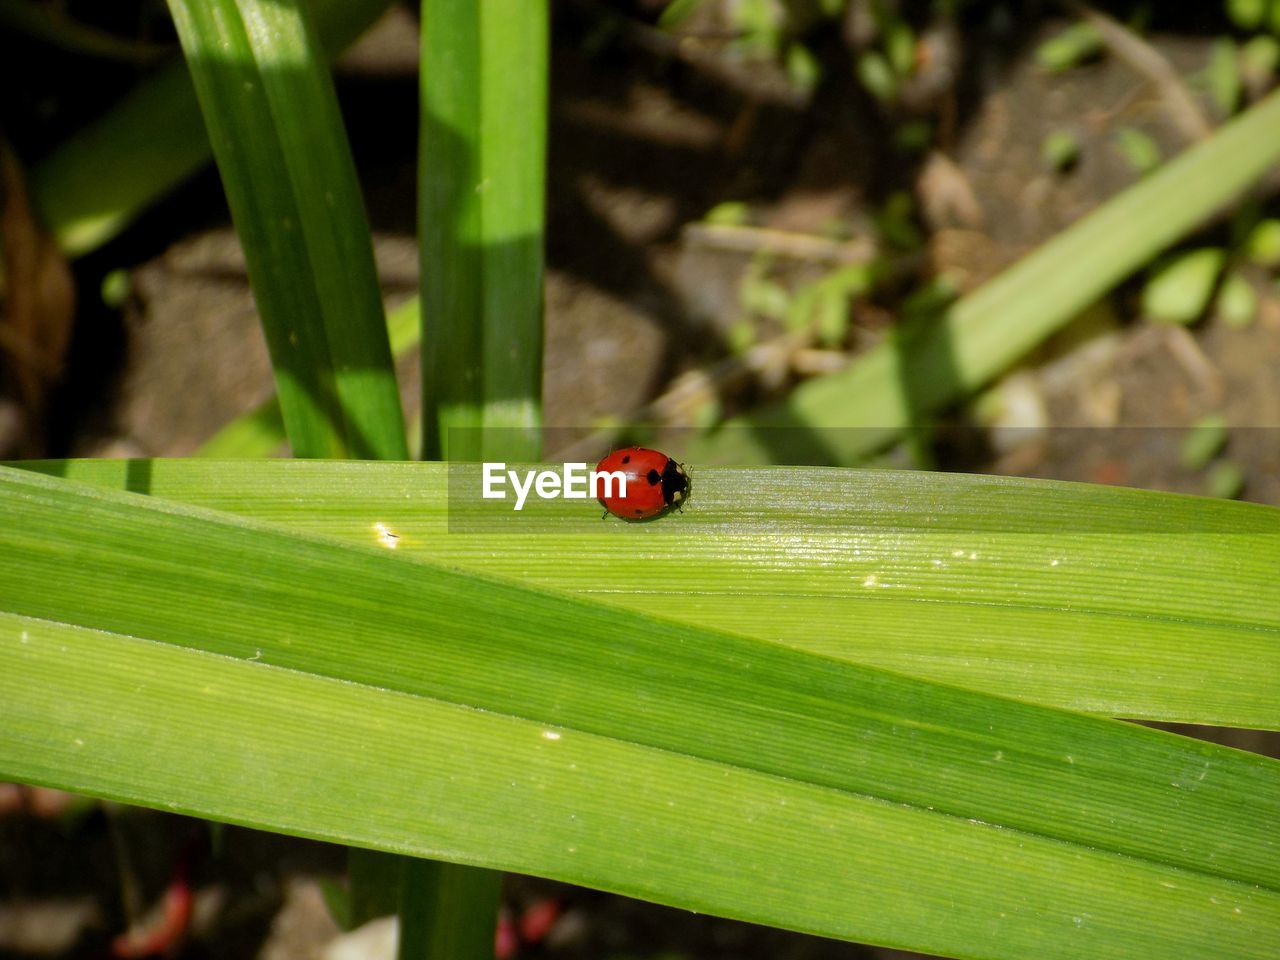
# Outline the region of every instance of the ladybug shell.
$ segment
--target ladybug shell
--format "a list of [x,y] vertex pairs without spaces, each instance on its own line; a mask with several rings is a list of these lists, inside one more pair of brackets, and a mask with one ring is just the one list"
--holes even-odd
[[[641,520],[655,517],[673,506],[679,506],[687,496],[690,480],[680,464],[661,452],[639,447],[628,447],[613,452],[601,460],[595,468],[597,472],[621,472],[626,478],[626,496],[598,497],[599,501],[607,512],[626,520]],[[612,491],[616,494],[619,488],[615,485]]]

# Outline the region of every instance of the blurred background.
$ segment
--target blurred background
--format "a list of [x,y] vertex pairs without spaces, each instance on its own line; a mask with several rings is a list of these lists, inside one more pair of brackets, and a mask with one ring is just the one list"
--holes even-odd
[[[548,460],[620,438],[619,424],[648,423],[639,438],[655,443],[782,403],[804,382],[844,370],[903,320],[924,323],[1269,94],[1280,76],[1280,1],[1226,0],[1198,4],[820,0],[553,0],[544,395]],[[73,144],[92,170],[94,125],[181,56],[163,2],[0,1],[0,457],[187,456],[273,393],[271,371],[237,241],[214,167],[196,158],[168,185],[182,131],[133,129],[135,205],[79,234],[53,221],[73,186],[63,151]],[[1124,484],[1280,504],[1280,450],[1270,429],[1280,422],[1280,178],[1274,170],[1243,197],[939,416],[920,439],[886,451],[876,462]],[[344,866],[342,849],[0,785],[0,956],[314,957],[338,932],[324,901]],[[547,883],[511,878],[499,951],[501,956],[663,959],[892,957],[894,953],[717,921]],[[416,294],[417,12],[398,2],[335,63],[340,96],[362,181],[388,306]],[[403,356],[406,407],[417,405],[415,349]],[[1216,735],[1258,749],[1250,733]]]

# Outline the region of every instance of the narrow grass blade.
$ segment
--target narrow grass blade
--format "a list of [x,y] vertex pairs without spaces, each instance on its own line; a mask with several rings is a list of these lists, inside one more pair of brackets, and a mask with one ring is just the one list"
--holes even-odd
[[22,466],[232,512],[359,544],[391,544],[398,556],[492,574],[703,627],[719,629],[991,693],[1115,716],[1280,730],[1280,601],[1273,578],[1280,561],[1280,510],[1259,505],[1089,485],[975,476],[802,468],[702,469],[694,475],[694,497],[683,514],[640,527],[601,520],[593,505],[565,501],[532,504],[516,515],[509,503],[450,497],[443,464],[221,463],[158,460],[57,462]]
[[[527,458],[540,456],[543,240],[549,13],[546,0],[422,0],[421,11],[419,200],[420,282],[424,316],[421,448],[425,456]],[[422,913],[405,914],[401,956],[491,957],[492,933],[499,879],[467,868],[443,865],[433,870],[434,888]],[[490,434],[502,437],[502,447],[463,449],[449,434],[449,427],[515,427]],[[405,893],[423,892],[430,884],[421,876]],[[453,437],[481,437],[480,431],[466,429]]]
[[[908,427],[980,387],[1166,247],[1181,238],[1256,181],[1280,159],[1280,94],[1278,90],[1200,143],[1093,212],[954,305],[940,320],[903,330],[852,363],[845,371],[801,383],[780,405],[731,420],[726,429],[695,445],[688,456],[699,462],[773,461],[855,463],[887,444]],[[866,429],[808,432],[814,427],[858,427]],[[769,449],[781,439],[786,452]]]
[[402,901],[400,957],[449,958],[457,960],[473,957],[486,959],[493,956],[502,876],[501,872],[439,861],[408,860]]
[[[79,257],[113,238],[147,208],[211,161],[212,155],[189,73],[185,65],[177,62],[148,77],[114,109],[62,145],[32,171],[31,190],[43,219],[66,255]],[[385,10],[390,0],[314,0],[311,4],[324,48],[333,54],[347,46]]]
[[155,73],[102,119],[79,133],[32,170],[31,187],[36,207],[64,253],[73,257],[89,252],[116,236],[146,208],[207,164],[211,153],[187,67],[179,61]]
[[302,0],[218,0],[212,3],[174,0],[170,4],[192,73],[246,259],[271,354],[283,418],[295,455],[403,458],[407,449],[367,224],[333,88]]
[[[423,0],[422,15],[420,192],[421,290],[424,317],[423,356],[423,449],[427,458],[469,459],[484,451],[450,447],[449,428],[508,427],[523,430],[522,450],[505,450],[503,456],[522,460],[540,455],[543,242],[548,44],[547,0]],[[455,437],[479,440],[481,432],[468,429]]]
[[232,516],[3,468],[0,504],[10,522],[0,529],[0,679],[0,775],[342,842],[551,876],[696,909],[835,936],[963,957],[1267,957],[1280,934],[1280,763],[1148,729],[969,692],[406,560],[399,552],[314,539]]

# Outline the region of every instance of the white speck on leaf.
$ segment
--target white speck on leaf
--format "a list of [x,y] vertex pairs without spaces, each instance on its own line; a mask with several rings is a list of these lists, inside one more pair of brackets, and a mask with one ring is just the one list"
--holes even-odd
[[387,525],[381,522],[377,522],[373,526],[378,542],[388,549],[397,549],[400,538],[399,535],[395,534]]

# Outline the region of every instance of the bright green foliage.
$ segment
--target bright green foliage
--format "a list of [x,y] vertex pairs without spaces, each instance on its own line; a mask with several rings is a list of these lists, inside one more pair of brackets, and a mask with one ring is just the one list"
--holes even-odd
[[170,4],[195,85],[246,260],[272,360],[283,419],[295,456],[405,457],[407,449],[367,223],[329,72],[306,7],[298,0],[217,0],[213,2],[174,0]]
[[373,546],[394,543],[397,556],[485,573],[622,607],[1007,696],[1111,715],[1280,729],[1279,601],[1271,587],[1280,558],[1280,510],[1099,486],[967,476],[800,468],[724,469],[693,467],[693,495],[684,513],[642,526],[601,521],[593,504],[576,501],[531,502],[517,515],[505,504],[447,495],[446,465],[249,463],[72,461],[37,467],[122,489],[139,489],[139,472],[155,495],[285,524],[294,529]]
[[[0,730],[0,775],[370,847],[551,876],[696,909],[836,936],[961,957],[1266,957],[1280,933],[1280,762],[1147,729],[940,686],[767,643],[621,611],[412,560],[383,546],[347,545],[256,521],[11,470],[0,470],[0,503],[11,522],[0,530],[0,692],[7,718]],[[129,468],[135,489],[152,485],[151,463]],[[658,527],[612,526],[631,541]],[[287,462],[301,478],[321,464]]]
[[[426,0],[423,6],[419,186],[423,372],[423,447],[426,457],[474,458],[482,455],[480,428],[516,428],[524,432],[523,449],[502,455],[535,457],[540,453],[543,238],[548,36],[548,12],[545,0]],[[452,439],[462,446],[451,447],[450,428],[462,429]]]
[[1126,127],[1116,131],[1114,140],[1116,147],[1136,173],[1146,174],[1160,165],[1161,157],[1159,147],[1149,135],[1135,128]]
[[1201,418],[1193,424],[1183,441],[1181,452],[1181,460],[1184,467],[1196,470],[1203,469],[1224,448],[1227,438],[1227,426],[1225,418],[1220,414],[1211,414]]
[[1252,325],[1257,316],[1259,308],[1259,299],[1252,283],[1238,270],[1229,270],[1224,278],[1215,303],[1215,313],[1229,326],[1236,328],[1244,328]]
[[1246,241],[1244,253],[1254,263],[1272,269],[1280,268],[1280,219],[1270,218],[1261,221],[1254,226]]
[[1058,72],[1077,66],[1100,52],[1103,46],[1101,37],[1091,23],[1079,22],[1062,30],[1039,46],[1035,53],[1036,59],[1040,66],[1049,71]]
[[1235,461],[1224,460],[1216,463],[1210,468],[1207,480],[1207,491],[1210,496],[1233,499],[1241,495],[1245,487],[1246,479],[1243,467]]
[[1240,53],[1234,41],[1228,37],[1221,37],[1214,43],[1211,58],[1202,76],[1203,82],[1222,114],[1228,116],[1235,112],[1239,102],[1242,90],[1241,63]]
[[1189,251],[1170,258],[1155,270],[1143,289],[1142,300],[1143,314],[1150,319],[1162,323],[1189,324],[1203,316],[1226,261],[1226,251],[1219,247],[1208,247]]

